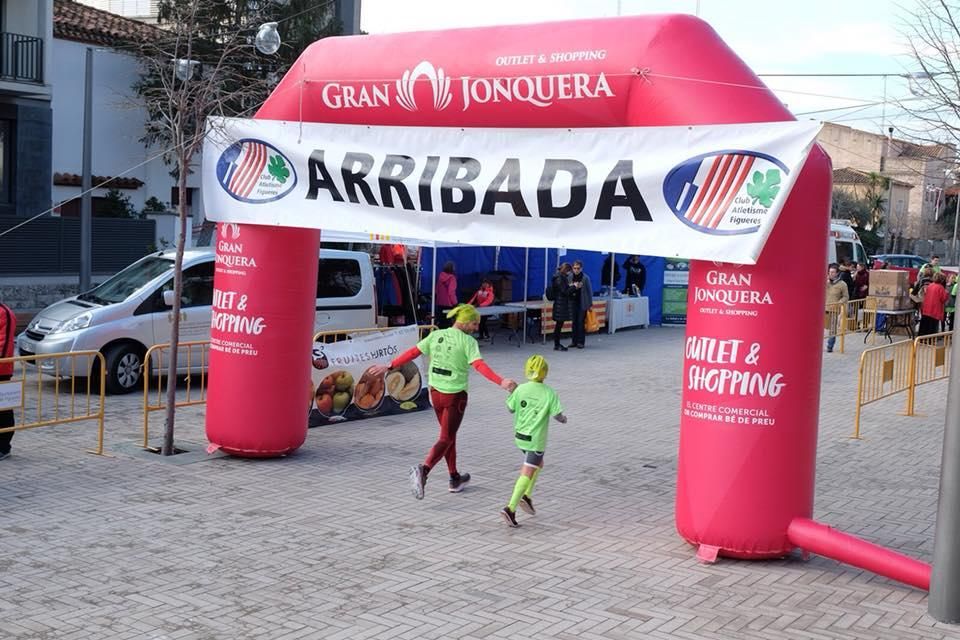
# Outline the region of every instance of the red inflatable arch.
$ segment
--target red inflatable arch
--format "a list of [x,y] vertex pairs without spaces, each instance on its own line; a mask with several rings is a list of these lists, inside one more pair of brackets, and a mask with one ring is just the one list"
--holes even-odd
[[[505,127],[591,127],[745,123],[792,120],[791,114],[704,21],[683,14],[387,35],[327,38],[308,48],[257,114],[258,118],[313,122],[421,126]],[[786,533],[792,520],[812,516],[820,379],[825,254],[831,191],[831,167],[827,156],[815,146],[756,266],[692,263],[681,417],[676,519],[679,533],[708,556],[718,553],[742,557],[781,556],[793,547]],[[220,270],[215,287],[247,296],[251,312],[264,318],[264,329],[236,352],[212,351],[207,423],[209,442],[239,456],[273,456],[288,453],[303,444],[309,380],[308,348],[311,340],[319,231],[246,225],[235,230],[258,268],[241,281]],[[725,301],[725,315],[700,314],[699,295],[720,290]],[[411,82],[413,99],[399,100],[393,88],[402,77]],[[254,346],[258,357],[243,357],[242,350]],[[737,365],[728,358],[733,348],[741,350]],[[743,360],[757,346],[751,365]]]

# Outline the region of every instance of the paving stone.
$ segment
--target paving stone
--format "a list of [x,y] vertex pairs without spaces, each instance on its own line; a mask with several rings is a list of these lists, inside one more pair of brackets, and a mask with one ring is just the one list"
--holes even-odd
[[[82,423],[17,433],[12,457],[0,463],[0,538],[0,638],[35,640],[244,640],[462,638],[745,638],[827,640],[960,638],[960,627],[937,624],[926,614],[926,593],[823,558],[754,562],[725,560],[702,566],[673,525],[683,331],[669,327],[589,337],[587,349],[556,353],[536,344],[520,348],[501,342],[483,349],[489,364],[500,373],[520,378],[524,359],[533,352],[545,353],[571,422],[552,427],[545,469],[536,489],[538,515],[519,514],[521,528],[508,530],[498,516],[521,466],[502,391],[474,375],[467,414],[458,441],[458,460],[475,478],[463,494],[447,493],[443,468],[429,481],[423,502],[409,497],[405,470],[423,457],[436,435],[435,418],[428,412],[314,428],[299,452],[280,460],[243,460],[204,453],[204,407],[178,410],[177,440],[195,451],[176,461],[142,453],[142,394],[106,398],[106,458],[83,453],[95,444],[94,425]],[[918,389],[919,417],[901,416],[903,397],[890,398],[863,408],[862,440],[851,440],[860,341],[850,339],[845,354],[824,354],[815,517],[831,526],[928,562],[932,556],[946,382],[934,382]],[[162,414],[151,414],[151,443],[161,438]],[[45,412],[52,410],[54,384],[43,384]]]

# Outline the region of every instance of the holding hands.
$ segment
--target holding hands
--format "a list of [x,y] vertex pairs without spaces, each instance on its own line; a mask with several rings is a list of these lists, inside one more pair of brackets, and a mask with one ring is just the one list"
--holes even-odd
[[500,383],[500,387],[507,391],[508,393],[512,393],[517,387],[517,383],[513,380],[508,378],[504,378]]
[[390,369],[389,365],[380,364],[370,367],[369,371],[371,375],[379,377],[385,375]]

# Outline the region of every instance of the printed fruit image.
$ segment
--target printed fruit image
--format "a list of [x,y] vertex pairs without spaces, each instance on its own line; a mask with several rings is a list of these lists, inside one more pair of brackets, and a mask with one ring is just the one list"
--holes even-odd
[[393,398],[399,402],[405,402],[414,399],[419,393],[421,389],[421,375],[417,366],[412,361],[405,364],[397,370],[390,372],[387,377],[386,384],[388,394]]
[[316,408],[322,413],[326,415],[331,415],[333,408],[333,397],[330,395],[325,393],[321,393],[316,396]]
[[385,379],[387,392],[390,396],[396,398],[401,392],[406,382],[403,374],[399,371],[392,371],[387,374]]
[[337,391],[349,391],[352,387],[354,383],[354,379],[350,373],[345,371],[335,373],[335,384]]
[[345,391],[338,391],[333,396],[332,402],[333,410],[338,413],[343,411],[346,408],[350,401],[350,394]]
[[383,400],[385,388],[385,379],[381,376],[373,375],[369,369],[364,372],[356,386],[354,392],[354,402],[357,407],[365,411],[371,411],[377,409]]
[[332,416],[343,412],[349,404],[353,390],[353,378],[349,372],[340,370],[324,377],[318,384],[314,401],[317,410],[327,416]]

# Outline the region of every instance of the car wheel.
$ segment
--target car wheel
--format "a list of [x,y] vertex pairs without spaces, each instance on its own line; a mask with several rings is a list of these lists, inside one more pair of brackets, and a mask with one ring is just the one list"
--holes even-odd
[[134,391],[141,385],[143,372],[143,351],[135,345],[129,344],[120,344],[107,349],[104,354],[106,363],[106,392],[113,394],[122,394]]

